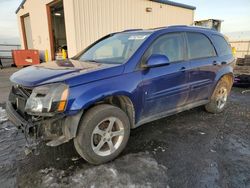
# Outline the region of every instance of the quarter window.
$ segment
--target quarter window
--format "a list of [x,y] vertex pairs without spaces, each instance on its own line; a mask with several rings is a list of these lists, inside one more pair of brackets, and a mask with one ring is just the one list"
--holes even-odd
[[210,41],[205,35],[198,33],[187,33],[188,46],[189,52],[189,59],[194,59],[210,57],[216,56],[216,53],[214,48]]
[[218,52],[219,56],[230,55],[232,54],[231,48],[227,41],[221,36],[217,35],[213,35],[212,37],[215,45]]
[[184,55],[183,51],[184,41],[182,35],[178,33],[173,33],[175,34],[167,34],[156,39],[149,48],[146,53],[145,60],[149,58],[151,55],[156,54],[163,55],[167,56],[170,62],[172,62],[184,60]]

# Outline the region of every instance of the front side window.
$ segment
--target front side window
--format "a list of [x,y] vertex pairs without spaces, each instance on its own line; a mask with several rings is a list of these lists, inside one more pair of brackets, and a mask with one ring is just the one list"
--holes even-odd
[[210,57],[216,56],[216,53],[214,48],[210,41],[205,35],[198,33],[187,33],[188,49],[189,51],[188,56],[189,54],[189,59],[196,59]]
[[219,56],[230,55],[232,54],[232,51],[230,46],[226,40],[221,36],[217,35],[213,35],[212,37],[215,45],[218,52]]
[[184,52],[183,54],[184,41],[182,35],[178,33],[174,33],[172,34],[167,34],[156,39],[149,48],[146,53],[146,57],[144,58],[145,60],[149,58],[150,56],[154,54],[165,55],[169,60],[171,62],[181,61],[184,60]]
[[102,40],[99,42],[95,44],[80,55],[79,55],[77,59],[81,61],[91,61],[103,63],[120,64],[122,64],[126,62],[135,52],[140,46],[148,37],[151,33],[149,32],[139,32],[137,33],[121,33],[115,34],[112,36]]

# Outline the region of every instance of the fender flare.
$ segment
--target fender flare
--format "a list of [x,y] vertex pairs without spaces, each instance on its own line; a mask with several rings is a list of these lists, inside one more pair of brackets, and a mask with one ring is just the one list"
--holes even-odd
[[81,105],[81,109],[77,111],[77,113],[73,115],[66,117],[63,127],[63,132],[67,139],[72,139],[76,137],[77,135],[79,124],[81,120],[84,116],[84,112],[85,112],[90,108],[99,102],[103,101],[106,98],[114,96],[123,96],[129,99],[133,106],[132,107],[132,113],[130,109],[130,112],[133,114],[128,115],[130,120],[131,126],[131,128],[134,128],[135,122],[135,111],[134,102],[131,98],[129,93],[124,91],[121,91],[117,92],[111,92],[113,93],[107,92],[106,94],[99,96],[97,95],[94,97],[89,101],[88,102]]
[[230,70],[229,72],[227,69],[222,69],[219,74],[218,73],[215,79],[214,83],[212,87],[212,89],[209,96],[210,96],[209,99],[210,99],[219,81],[225,76],[230,75],[232,78],[232,83],[233,85],[234,76],[233,71]]

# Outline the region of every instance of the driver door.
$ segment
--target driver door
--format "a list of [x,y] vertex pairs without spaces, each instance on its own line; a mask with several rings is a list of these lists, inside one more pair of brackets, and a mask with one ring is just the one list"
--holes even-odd
[[167,112],[176,111],[180,107],[185,105],[188,97],[189,89],[189,72],[188,74],[189,65],[188,61],[185,61],[185,44],[184,35],[181,33],[169,33],[161,36],[153,42],[145,54],[143,58],[145,61],[142,63],[147,63],[147,59],[154,54],[159,54],[167,56],[171,64],[157,67],[148,68],[142,71],[143,78],[144,102],[142,116],[142,118],[152,118],[160,116],[164,116]]

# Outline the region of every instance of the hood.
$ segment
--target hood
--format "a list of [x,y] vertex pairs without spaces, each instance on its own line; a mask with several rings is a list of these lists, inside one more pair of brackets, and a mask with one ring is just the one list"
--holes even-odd
[[[28,87],[34,87],[40,85],[58,82],[67,82],[73,85],[78,84],[82,84],[106,78],[115,76],[121,74],[123,70],[123,66],[115,64],[106,64],[87,62],[83,62],[75,60],[62,60],[58,61],[54,61],[24,68],[13,74],[10,78],[12,82]],[[70,80],[78,80],[74,82]],[[79,77],[79,80],[76,78]]]

